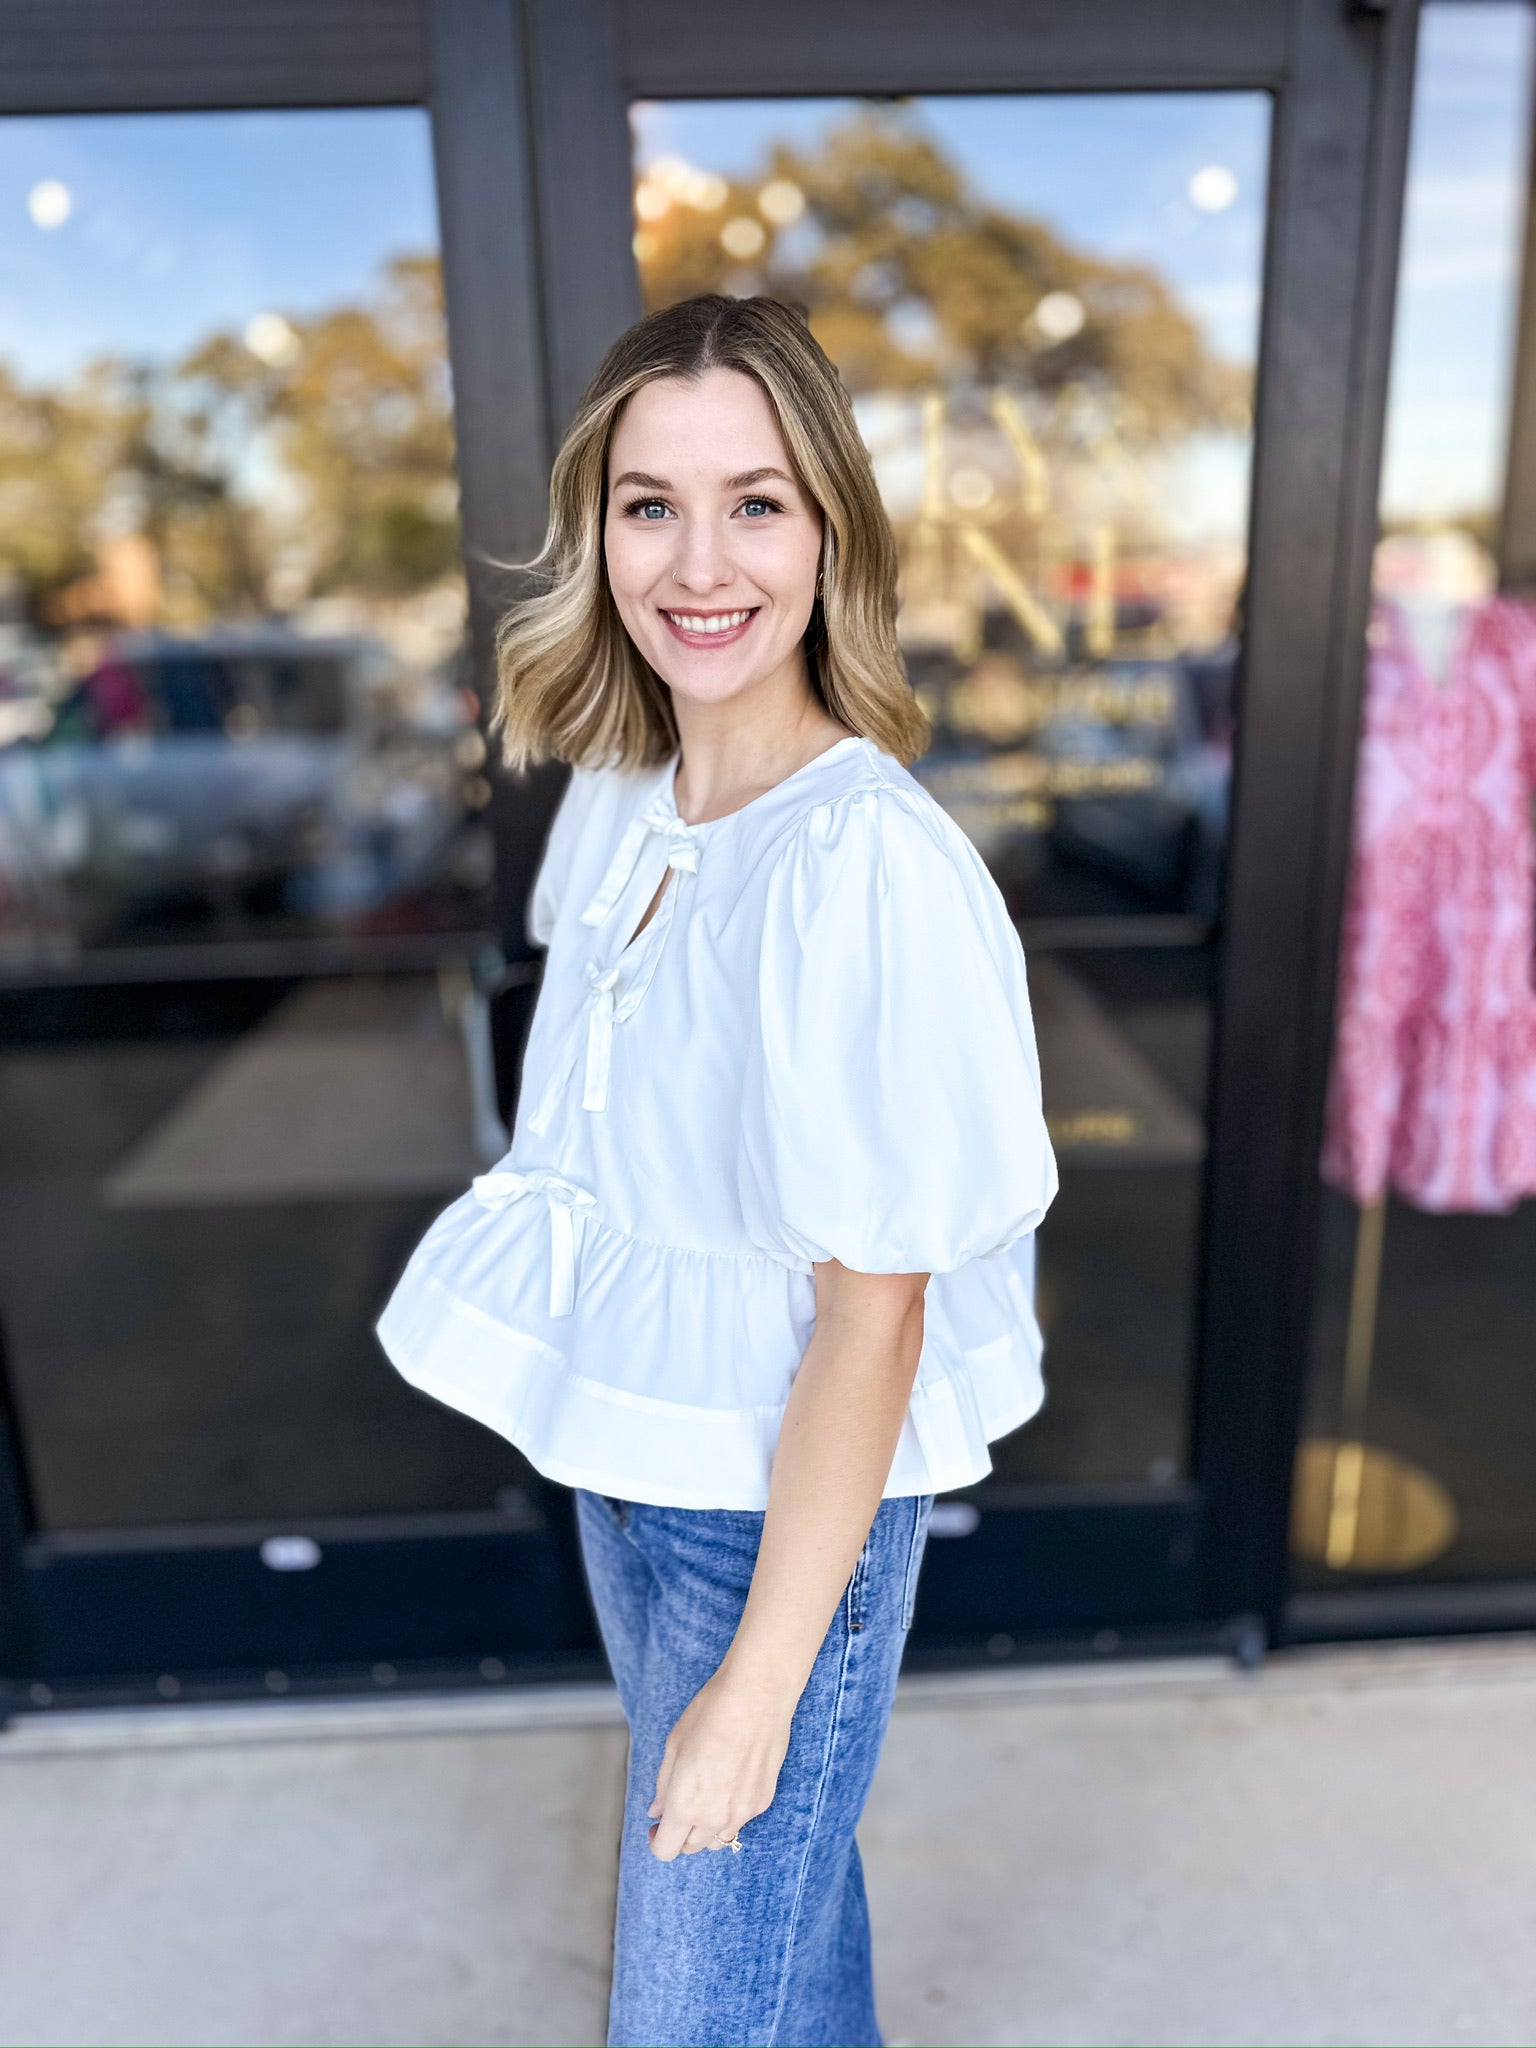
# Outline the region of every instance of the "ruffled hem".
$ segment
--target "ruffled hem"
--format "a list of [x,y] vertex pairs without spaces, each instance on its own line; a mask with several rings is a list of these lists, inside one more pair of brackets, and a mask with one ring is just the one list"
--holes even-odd
[[[402,1279],[375,1328],[386,1355],[408,1383],[511,1441],[541,1473],[561,1483],[666,1506],[760,1510],[767,1505],[768,1482],[784,1404],[720,1408],[666,1401],[594,1380],[577,1372],[555,1347],[493,1318],[426,1272]],[[1038,1334],[1031,1314],[1029,1322],[978,1347],[935,1360],[927,1348],[884,1491],[885,1497],[946,1492],[974,1484],[992,1469],[987,1445],[1032,1418],[1044,1401]]]

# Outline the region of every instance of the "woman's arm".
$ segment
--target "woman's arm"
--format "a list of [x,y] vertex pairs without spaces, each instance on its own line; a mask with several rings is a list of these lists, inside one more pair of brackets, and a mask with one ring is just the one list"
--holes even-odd
[[816,1265],[816,1325],[792,1387],[774,1459],[761,1543],[742,1619],[721,1666],[684,1711],[667,1740],[652,1807],[652,1849],[662,1860],[712,1847],[771,1803],[797,1703],[872,1524],[892,1463],[922,1350],[925,1273],[868,1276],[830,1261]]

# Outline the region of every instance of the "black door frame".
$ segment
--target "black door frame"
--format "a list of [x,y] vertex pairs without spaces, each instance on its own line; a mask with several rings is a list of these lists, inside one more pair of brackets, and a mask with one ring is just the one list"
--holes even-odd
[[[639,310],[630,243],[627,105],[631,97],[998,91],[1267,90],[1275,100],[1235,818],[1223,946],[1190,1484],[1042,1490],[1026,1507],[984,1515],[980,1543],[933,1545],[924,1584],[929,1654],[975,1656],[980,1640],[1117,1631],[1117,1639],[1274,1638],[1283,1620],[1289,1475],[1305,1367],[1334,948],[1343,881],[1417,7],[1327,0],[993,0],[784,1],[723,16],[701,0],[135,0],[0,0],[0,113],[420,104],[433,116],[474,649],[483,685],[505,563],[530,556],[542,534],[544,481],[556,437],[603,346]],[[561,1515],[521,1532],[482,1516],[317,1526],[326,1566],[309,1574],[267,1572],[250,1529],[150,1532],[117,1542],[42,1538],[31,1527],[13,1417],[0,1416],[0,1673],[46,1697],[261,1691],[274,1667],[283,1686],[459,1681],[483,1667],[495,1678],[599,1667]],[[513,963],[527,960],[520,907],[559,778],[498,779],[492,811],[500,858],[499,938]],[[1081,1590],[1052,1613],[1039,1594],[1052,1577]]]

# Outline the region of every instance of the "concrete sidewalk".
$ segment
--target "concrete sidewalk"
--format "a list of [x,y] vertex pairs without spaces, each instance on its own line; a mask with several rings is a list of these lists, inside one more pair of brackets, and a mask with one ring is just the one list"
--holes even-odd
[[[906,1681],[864,1828],[885,2030],[894,2043],[1533,2043],[1536,2029],[1536,1643],[1507,1642],[1281,1656],[1253,1676],[1206,1664],[1120,1666]],[[624,1734],[607,1691],[547,1694],[43,1717],[0,1734],[0,2040],[7,2044],[600,2043]]]

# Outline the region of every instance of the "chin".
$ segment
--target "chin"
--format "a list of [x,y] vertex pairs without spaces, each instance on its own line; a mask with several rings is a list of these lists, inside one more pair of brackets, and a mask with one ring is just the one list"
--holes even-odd
[[762,679],[759,675],[715,676],[693,677],[667,674],[658,665],[657,670],[674,694],[699,704],[719,704],[750,691]]

